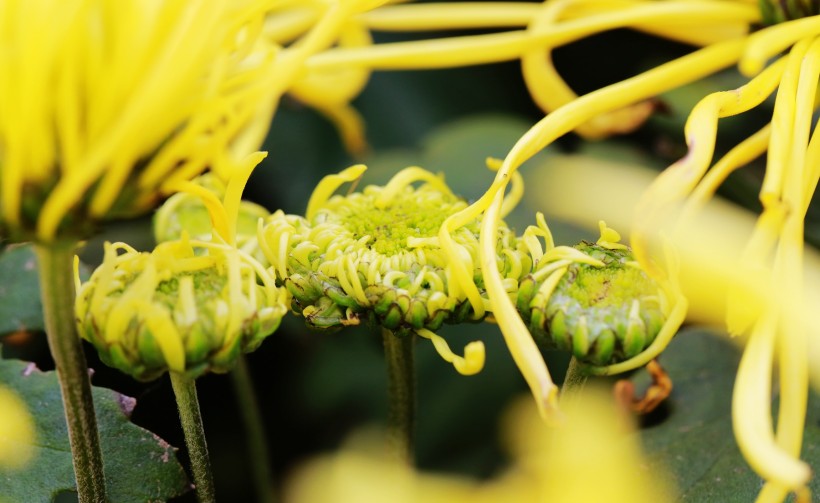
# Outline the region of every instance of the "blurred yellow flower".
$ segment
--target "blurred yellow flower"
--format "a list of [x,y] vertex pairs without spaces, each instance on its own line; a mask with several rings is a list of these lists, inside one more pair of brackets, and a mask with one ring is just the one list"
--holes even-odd
[[556,429],[546,426],[541,420],[531,400],[520,400],[511,408],[504,423],[503,437],[512,455],[512,466],[496,477],[484,482],[463,478],[416,472],[404,464],[392,462],[381,455],[378,443],[371,438],[361,439],[336,454],[318,458],[296,473],[287,489],[285,501],[289,503],[305,503],[319,501],[327,503],[412,502],[472,503],[504,501],[566,503],[603,501],[641,503],[658,503],[673,501],[674,492],[669,485],[663,467],[651,463],[644,457],[628,416],[614,406],[610,393],[591,386],[565,403],[566,421]]
[[263,21],[260,1],[120,0],[13,0],[0,5],[0,39],[4,48],[0,71],[15,78],[0,82],[0,179],[2,187],[0,213],[4,227],[14,238],[50,241],[60,234],[83,235],[93,223],[109,216],[123,216],[151,209],[159,196],[159,187],[169,179],[188,179],[209,166],[220,164],[228,154],[227,149],[253,118],[258,101],[266,96],[252,78],[261,62],[273,60],[274,48],[257,43],[255,26]]
[[33,419],[24,402],[10,389],[0,386],[0,467],[8,469],[18,469],[24,467],[31,459],[33,455],[33,447],[35,440],[35,431]]

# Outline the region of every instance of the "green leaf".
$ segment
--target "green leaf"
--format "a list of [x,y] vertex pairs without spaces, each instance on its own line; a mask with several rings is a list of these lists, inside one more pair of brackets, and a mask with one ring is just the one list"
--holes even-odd
[[[130,422],[129,417],[136,404],[136,400],[108,389],[94,387],[93,394],[102,446],[107,487],[111,503],[143,501],[158,502],[183,494],[189,487],[184,471],[174,455],[176,449],[154,434]],[[72,460],[59,387],[55,372],[42,372],[33,365],[17,360],[0,360],[0,383],[14,390],[25,402],[34,418],[37,438],[32,460],[21,470],[11,471],[0,469],[0,494],[8,502],[47,502],[62,492],[75,490]]]
[[[762,485],[762,480],[747,464],[737,446],[732,429],[731,404],[735,376],[740,358],[740,351],[725,338],[700,330],[685,330],[680,333],[662,356],[661,363],[673,379],[674,389],[667,405],[668,416],[658,424],[642,429],[641,436],[646,452],[650,454],[651,464],[665,467],[671,474],[683,501],[710,501],[733,502],[754,501]],[[814,394],[810,399],[804,439],[803,460],[815,467],[820,466],[820,450],[812,447],[820,444],[820,400]],[[810,486],[813,492],[820,490],[820,484],[815,476]]]
[[[0,276],[3,280],[0,284],[0,340],[5,336],[20,332],[35,332],[44,330],[44,321],[40,293],[37,257],[33,245],[28,244],[10,246],[0,251]],[[87,280],[90,276],[91,270],[81,261],[80,266],[80,279]]]
[[0,255],[0,278],[4,278],[0,286],[0,337],[20,331],[40,331],[44,329],[44,325],[39,290],[39,277],[37,269],[37,260],[32,245],[8,247]]

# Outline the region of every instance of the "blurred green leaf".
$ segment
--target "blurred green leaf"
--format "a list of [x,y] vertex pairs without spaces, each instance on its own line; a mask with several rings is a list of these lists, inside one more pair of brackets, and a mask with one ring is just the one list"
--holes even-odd
[[[740,358],[740,351],[724,338],[701,330],[683,330],[662,355],[661,363],[674,381],[674,390],[667,404],[669,415],[658,424],[645,428],[640,434],[652,464],[656,463],[667,468],[672,476],[683,501],[704,501],[737,502],[754,501],[762,485],[760,477],[751,470],[738,449],[732,429],[731,408],[734,380]],[[820,450],[814,446],[820,445],[820,401],[817,396],[811,396],[804,438],[803,460],[815,467],[820,466]],[[820,490],[820,485],[814,477],[811,486],[814,493]]]
[[[185,474],[174,453],[176,449],[154,434],[130,422],[129,418],[137,400],[108,389],[94,387],[93,394],[103,452],[105,474],[110,501],[114,503],[141,502],[160,502],[182,494],[190,488]],[[22,502],[48,502],[60,492],[74,491],[75,485],[71,454],[59,385],[54,371],[42,372],[33,365],[17,360],[0,360],[0,383],[16,391],[26,404],[34,419],[37,437],[32,460],[21,470],[11,471],[0,469],[0,493],[7,501]]]
[[[0,338],[18,332],[44,331],[44,323],[40,293],[37,259],[33,244],[6,247],[0,254],[0,278],[4,278],[0,286]],[[81,263],[80,268],[80,277],[86,279],[91,275],[88,267]]]
[[37,269],[37,260],[32,245],[7,247],[0,255],[0,277],[4,279],[0,285],[0,337],[20,331],[42,331],[44,326],[39,288],[39,277]]

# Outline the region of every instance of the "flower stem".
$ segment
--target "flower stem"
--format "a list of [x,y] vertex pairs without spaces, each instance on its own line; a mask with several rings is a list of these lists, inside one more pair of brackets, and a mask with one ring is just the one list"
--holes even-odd
[[258,501],[269,503],[276,501],[275,494],[270,479],[271,470],[267,446],[267,441],[259,410],[257,399],[253,389],[253,383],[247,365],[245,357],[240,355],[235,368],[231,374],[247,438],[247,443]]
[[181,422],[189,455],[197,498],[200,503],[215,503],[215,490],[210,465],[208,452],[194,379],[187,377],[184,373],[170,372],[171,382],[176,399]]
[[561,390],[561,401],[565,403],[573,400],[583,392],[589,378],[589,375],[575,357],[573,356],[570,361]]
[[60,384],[71,449],[79,499],[81,503],[95,503],[107,501],[100,443],[92,397],[87,364],[80,339],[75,331],[74,300],[74,289],[72,267],[76,243],[72,241],[36,245],[39,267],[41,295],[45,318],[48,344],[55,363]]
[[389,330],[381,328],[388,374],[388,409],[387,432],[388,448],[390,455],[399,460],[408,464],[413,464],[414,452],[415,408],[416,403],[415,388],[414,349],[415,335],[398,337]]

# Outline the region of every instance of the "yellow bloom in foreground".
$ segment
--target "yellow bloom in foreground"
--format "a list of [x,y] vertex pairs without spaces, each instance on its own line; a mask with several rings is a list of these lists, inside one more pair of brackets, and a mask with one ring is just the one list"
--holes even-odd
[[287,503],[325,502],[330,503],[364,503],[388,501],[399,503],[460,503],[495,503],[500,501],[568,503],[610,501],[614,502],[653,503],[672,501],[672,491],[665,486],[663,468],[649,463],[643,456],[637,438],[626,416],[614,406],[608,392],[590,387],[566,404],[567,421],[558,428],[547,427],[540,419],[530,399],[516,403],[505,422],[504,437],[513,457],[513,467],[487,482],[415,472],[406,465],[392,462],[379,455],[378,443],[356,443],[336,454],[314,460],[297,473],[286,494]]
[[[804,220],[820,175],[820,135],[811,132],[820,70],[820,16],[772,26],[752,36],[739,67],[755,77],[740,89],[708,95],[691,111],[686,130],[690,153],[665,171],[646,192],[639,208],[635,236],[640,243],[649,243],[658,225],[663,225],[678,248],[687,249],[685,242],[701,219],[697,218],[703,206],[729,174],[768,150],[767,167],[759,195],[763,210],[734,263],[724,265],[725,269],[758,278],[751,290],[748,279],[728,286],[725,316],[729,332],[749,336],[739,368],[733,398],[733,422],[738,445],[751,465],[767,482],[760,496],[761,501],[782,501],[790,491],[807,500],[809,496],[806,486],[812,474],[810,467],[799,460],[802,445],[809,385],[809,349],[818,339],[817,327],[809,327],[809,304],[805,295]],[[740,114],[758,105],[777,88],[777,94],[771,123],[711,165],[718,118]],[[779,366],[780,405],[776,428],[771,417],[773,370]],[[764,68],[769,56],[791,46],[790,52]]]
[[188,179],[210,166],[217,168],[226,160],[230,144],[241,139],[245,128],[255,116],[258,101],[266,96],[252,80],[261,63],[272,60],[273,49],[257,42],[255,24],[261,23],[263,12],[258,2],[225,0],[45,0],[41,1],[11,0],[0,5],[0,36],[5,55],[0,60],[0,72],[11,77],[0,82],[0,220],[5,233],[16,239],[54,240],[58,235],[83,236],[100,219],[144,212],[156,203],[161,185],[169,180]]
[[0,385],[0,467],[14,469],[24,467],[33,455],[32,449],[35,439],[34,422],[24,402],[12,391]]

